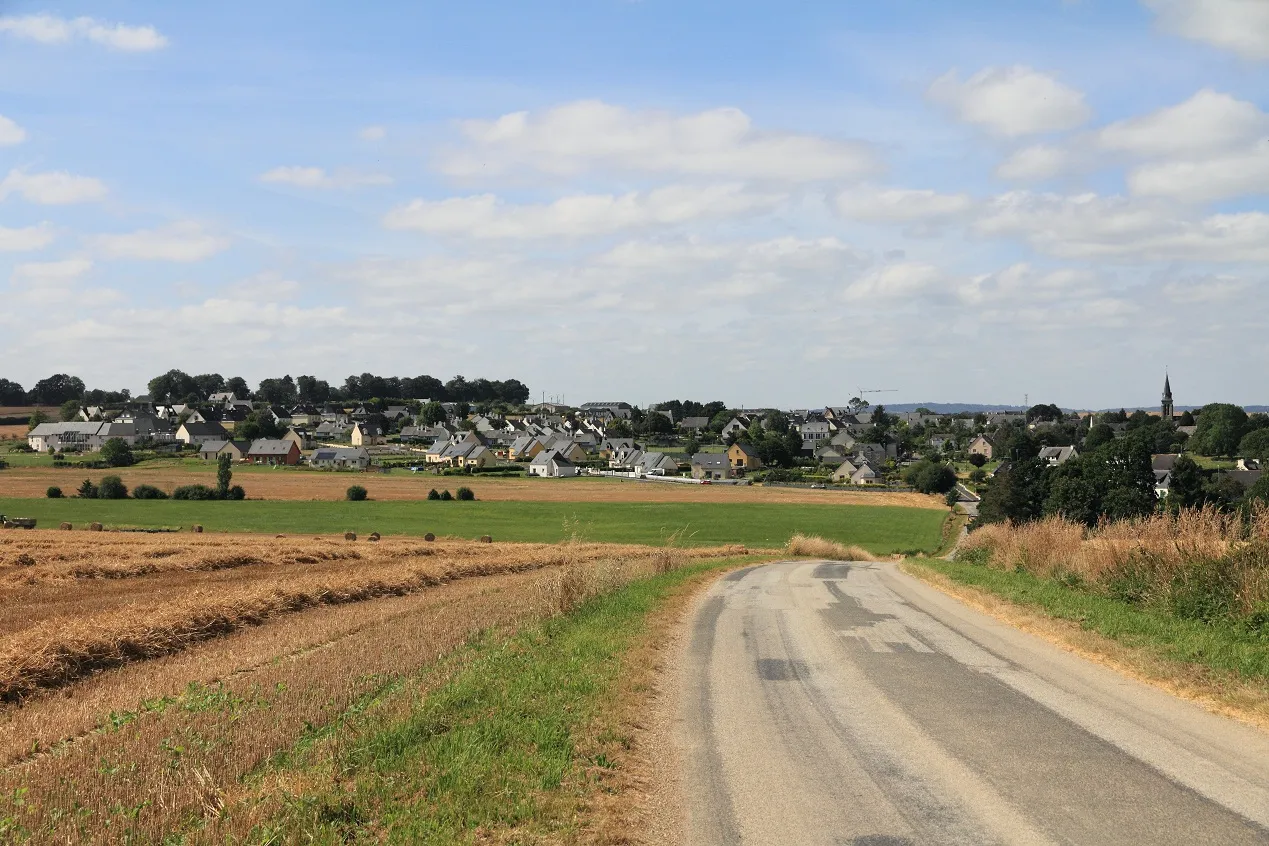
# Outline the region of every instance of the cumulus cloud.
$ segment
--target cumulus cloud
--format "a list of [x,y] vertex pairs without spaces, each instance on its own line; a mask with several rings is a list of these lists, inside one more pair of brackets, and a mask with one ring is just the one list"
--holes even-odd
[[1114,258],[1143,261],[1200,260],[1228,262],[1269,260],[1269,214],[1254,212],[1214,215],[1196,220],[1161,202],[1092,194],[1069,196],[1018,191],[995,197],[973,227],[981,235],[1019,237],[1041,252],[1065,258]]
[[1056,176],[1068,167],[1071,155],[1064,149],[1049,145],[1032,145],[1016,151],[996,168],[995,175],[1002,179],[1019,182],[1034,182],[1047,180]]
[[917,262],[903,262],[883,266],[864,275],[850,284],[842,293],[843,299],[850,302],[905,299],[927,293],[946,280],[943,271],[933,265]]
[[193,262],[204,260],[228,248],[230,242],[228,238],[205,231],[201,225],[191,222],[183,222],[152,230],[140,230],[130,233],[93,236],[87,239],[87,243],[105,257],[115,259],[130,259],[152,261]]
[[64,44],[79,40],[85,40],[124,52],[144,52],[158,50],[168,45],[168,39],[151,26],[139,26],[102,22],[89,17],[80,17],[69,19],[46,14],[0,17],[0,32],[14,37],[50,45]]
[[1133,193],[1141,196],[1170,197],[1190,202],[1203,202],[1241,196],[1269,194],[1269,140],[1247,150],[1197,161],[1165,162],[1147,164],[1133,170],[1128,176],[1128,185]]
[[1200,276],[1191,276],[1169,282],[1163,286],[1163,292],[1171,301],[1183,305],[1192,305],[1228,302],[1248,290],[1250,283],[1241,277],[1223,274],[1209,274]]
[[107,193],[106,185],[96,178],[78,176],[63,172],[28,173],[20,169],[13,169],[0,183],[0,201],[13,194],[19,194],[29,202],[45,205],[64,205],[101,200]]
[[881,223],[911,223],[940,221],[960,217],[973,208],[973,199],[967,194],[942,194],[931,190],[909,189],[853,189],[839,193],[835,199],[835,207],[842,216],[859,221]]
[[996,134],[1008,137],[1016,137],[1071,129],[1085,123],[1091,115],[1082,93],[1063,84],[1052,77],[1025,66],[987,67],[963,82],[955,69],[936,79],[927,92],[930,100],[947,108],[962,122],[981,126]]
[[602,194],[567,196],[547,204],[512,205],[491,194],[451,198],[435,201],[418,199],[390,211],[383,220],[386,228],[485,239],[521,239],[594,236],[635,228],[680,224],[694,221],[742,216],[771,210],[785,199],[784,195],[751,192],[738,183],[707,186],[672,185],[647,192],[632,192],[620,195]]
[[661,111],[635,111],[598,101],[580,101],[555,107],[539,113],[515,112],[493,120],[469,120],[458,124],[465,145],[440,156],[441,170],[453,176],[489,176],[525,169],[563,176],[604,169],[632,172],[800,182],[856,178],[877,173],[882,168],[870,146],[813,135],[759,131],[739,108],[719,108],[683,116]]
[[372,125],[364,127],[360,130],[359,135],[362,140],[371,141],[378,141],[384,139],[387,133],[386,127],[379,125]]
[[24,252],[40,250],[48,246],[54,241],[55,237],[52,227],[47,223],[34,226],[15,228],[0,227],[0,252]]
[[19,264],[14,269],[10,281],[15,284],[46,283],[64,284],[75,280],[93,268],[93,261],[83,258],[74,258],[51,262],[34,262]]
[[261,182],[272,184],[283,184],[301,188],[324,189],[349,189],[366,186],[392,184],[393,180],[388,175],[341,170],[330,173],[321,167],[281,166],[267,171],[259,177]]
[[1263,60],[1269,59],[1269,4],[1261,0],[1143,0],[1144,4],[1158,15],[1158,25],[1164,30],[1188,39],[1206,43],[1219,48],[1231,51],[1245,58]]
[[1211,89],[1203,89],[1184,102],[1149,114],[1113,123],[1096,133],[1097,143],[1104,149],[1145,157],[1165,157],[1216,153],[1250,143],[1269,132],[1269,117],[1254,104]]
[[3,115],[0,115],[0,147],[7,146],[14,146],[20,144],[26,140],[27,134],[24,129],[11,119]]

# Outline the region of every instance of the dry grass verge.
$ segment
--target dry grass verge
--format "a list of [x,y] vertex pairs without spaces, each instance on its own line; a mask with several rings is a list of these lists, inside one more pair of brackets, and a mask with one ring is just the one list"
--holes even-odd
[[818,536],[810,536],[799,533],[792,536],[786,545],[785,552],[791,556],[799,556],[842,561],[871,561],[877,557],[867,550],[855,545],[847,545],[825,539]]

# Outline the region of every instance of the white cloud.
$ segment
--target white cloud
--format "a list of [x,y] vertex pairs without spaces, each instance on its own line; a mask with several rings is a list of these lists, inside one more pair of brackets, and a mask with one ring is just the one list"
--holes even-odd
[[386,127],[379,125],[372,125],[362,128],[359,133],[359,137],[363,140],[370,141],[377,141],[382,140],[386,137],[387,131]]
[[35,284],[50,283],[55,285],[68,283],[87,273],[93,266],[93,262],[83,257],[50,262],[35,262],[19,264],[13,270],[11,282],[15,284]]
[[1098,145],[1105,149],[1124,152],[1143,157],[1164,157],[1215,153],[1251,143],[1269,131],[1269,117],[1254,104],[1210,89],[1203,89],[1184,102],[1149,114],[1109,124],[1096,134]]
[[11,36],[50,45],[67,43],[77,40],[87,40],[116,50],[128,52],[144,52],[158,50],[168,45],[168,39],[151,26],[134,26],[116,23],[105,23],[86,16],[68,19],[46,14],[0,17],[0,33],[7,33]]
[[1247,280],[1235,276],[1215,274],[1186,278],[1167,283],[1163,289],[1165,295],[1173,302],[1184,305],[1191,305],[1227,302],[1246,291],[1250,286]]
[[962,82],[954,69],[936,80],[928,90],[929,99],[948,108],[963,122],[981,126],[999,135],[1014,137],[1071,129],[1087,121],[1091,114],[1082,94],[1051,77],[1025,66],[1013,66],[1008,68],[988,67]]
[[931,190],[901,189],[853,189],[839,193],[835,199],[835,206],[838,212],[845,217],[861,221],[883,223],[907,223],[943,220],[961,216],[973,207],[973,199],[967,194],[941,194]]
[[104,256],[113,259],[130,259],[154,261],[193,262],[208,258],[228,248],[231,242],[227,238],[206,232],[198,223],[183,222],[152,230],[142,230],[124,234],[91,236],[86,242]]
[[318,167],[282,166],[270,170],[260,176],[260,181],[271,184],[284,184],[304,188],[331,189],[350,189],[364,186],[392,184],[393,180],[389,176],[381,174],[363,173],[347,170],[338,170],[332,173]]
[[845,300],[853,302],[880,300],[894,300],[910,298],[930,291],[946,280],[944,273],[933,265],[916,262],[904,262],[884,266],[866,274],[852,283],[841,294]]
[[40,250],[51,244],[55,237],[52,227],[46,223],[41,225],[18,228],[9,228],[0,226],[0,252],[23,252]]
[[1133,170],[1128,176],[1128,184],[1133,193],[1140,196],[1171,197],[1190,202],[1203,202],[1241,196],[1269,194],[1269,140],[1249,150],[1197,161],[1169,162],[1147,164]]
[[29,202],[45,205],[60,205],[94,201],[102,198],[108,193],[104,183],[95,178],[78,176],[63,172],[28,173],[24,170],[14,169],[0,182],[0,201],[15,193],[22,195]]
[[14,146],[22,143],[27,138],[27,134],[24,129],[11,119],[3,115],[0,115],[0,147],[7,146]]
[[1269,4],[1261,0],[1143,0],[1144,4],[1158,15],[1158,24],[1164,30],[1192,40],[1203,42],[1222,49],[1229,50],[1245,58],[1264,60],[1269,59]]
[[1064,149],[1048,145],[1033,145],[1017,151],[998,166],[995,172],[997,177],[1010,181],[1027,182],[1043,181],[1052,178],[1062,172],[1070,164],[1070,154]]
[[784,195],[751,193],[738,183],[709,186],[668,186],[648,192],[568,196],[547,204],[512,205],[490,194],[431,201],[419,199],[389,212],[383,221],[387,228],[486,239],[527,239],[553,237],[577,237],[607,234],[631,228],[678,224],[699,220],[733,217],[771,210],[785,199]]
[[1258,212],[1213,215],[1197,221],[1158,201],[1089,194],[1066,196],[1018,191],[995,197],[974,227],[982,235],[1020,237],[1040,252],[1066,258],[1119,258],[1145,261],[1200,260],[1229,262],[1246,261],[1269,261],[1269,214]]
[[540,113],[515,112],[491,121],[471,120],[459,124],[467,146],[441,155],[441,170],[455,176],[489,176],[526,168],[556,175],[573,175],[596,169],[730,178],[805,181],[851,179],[879,172],[880,166],[872,150],[864,144],[809,135],[758,131],[747,114],[735,108],[720,108],[684,116],[658,111],[638,112],[597,101],[581,101],[558,106]]

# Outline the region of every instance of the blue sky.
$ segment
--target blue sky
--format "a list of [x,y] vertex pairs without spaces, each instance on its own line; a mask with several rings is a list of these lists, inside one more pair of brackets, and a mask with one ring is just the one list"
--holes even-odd
[[0,375],[28,384],[55,371],[78,373],[93,387],[137,389],[167,367],[259,378],[309,372],[336,383],[350,373],[520,378],[534,390],[576,401],[615,397],[642,403],[681,397],[800,407],[844,402],[859,386],[895,388],[893,401],[1055,402],[1076,408],[1155,403],[1166,364],[1181,403],[1265,401],[1264,379],[1250,363],[1266,360],[1269,268],[1269,3],[1259,0],[1031,0],[1027,2],[509,2],[348,4],[312,2],[188,4],[102,1],[90,3],[0,3],[0,345]]

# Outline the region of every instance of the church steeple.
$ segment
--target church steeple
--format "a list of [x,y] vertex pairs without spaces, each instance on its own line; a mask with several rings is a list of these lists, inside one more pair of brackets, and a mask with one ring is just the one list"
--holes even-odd
[[1174,415],[1174,409],[1173,396],[1171,388],[1169,375],[1165,372],[1165,383],[1162,396],[1161,409],[1161,415],[1164,420],[1172,421]]

